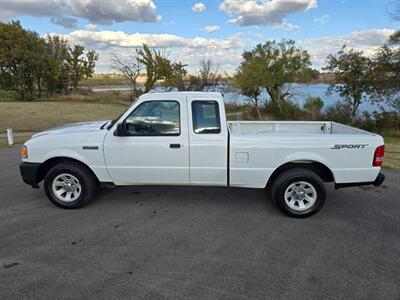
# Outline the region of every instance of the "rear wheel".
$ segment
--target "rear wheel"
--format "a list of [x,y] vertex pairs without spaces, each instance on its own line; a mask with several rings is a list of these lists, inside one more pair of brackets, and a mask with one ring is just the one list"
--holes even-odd
[[78,163],[72,162],[63,162],[52,167],[46,174],[44,184],[45,191],[50,201],[61,208],[78,208],[88,203],[94,197],[96,189],[96,181],[92,173],[83,166]]
[[326,198],[326,192],[324,184],[320,177],[313,172],[306,169],[297,168],[285,171],[278,176],[273,183],[272,188],[272,196],[275,203],[280,210],[291,217],[307,217],[319,211],[324,205]]

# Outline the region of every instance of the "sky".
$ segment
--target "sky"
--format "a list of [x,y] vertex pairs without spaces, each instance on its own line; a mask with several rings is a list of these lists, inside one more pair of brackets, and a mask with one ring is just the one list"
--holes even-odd
[[240,62],[242,50],[249,50],[257,44],[273,39],[294,39],[297,45],[310,53],[313,66],[319,70],[325,63],[327,55],[338,51],[343,44],[371,55],[400,25],[390,18],[390,13],[400,0],[205,0],[199,1],[183,0],[0,0],[0,21],[20,20],[24,27],[37,32],[43,36],[47,34],[61,34],[72,44],[82,44],[88,49],[95,49],[99,54],[99,60],[96,67],[96,73],[105,73],[116,72],[112,68],[112,53],[128,61],[135,55],[135,49],[146,43],[153,47],[167,48],[171,59],[187,64],[191,73],[196,71],[202,59],[211,59],[225,71],[232,74]]

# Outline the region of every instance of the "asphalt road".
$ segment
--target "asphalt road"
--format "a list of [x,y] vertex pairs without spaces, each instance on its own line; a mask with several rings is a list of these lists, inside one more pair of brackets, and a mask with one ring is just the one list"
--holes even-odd
[[242,298],[261,299],[400,299],[400,173],[385,171],[387,179],[381,188],[351,188],[336,191],[330,186],[328,200],[322,211],[307,220],[292,219],[282,215],[265,196],[265,191],[259,190],[189,187],[129,187],[103,191],[96,201],[80,210],[62,210],[52,205],[46,198],[43,190],[34,190],[22,183],[17,166],[19,162],[16,149],[0,150],[0,299],[21,298],[141,298],[152,299],[171,298],[190,299]]

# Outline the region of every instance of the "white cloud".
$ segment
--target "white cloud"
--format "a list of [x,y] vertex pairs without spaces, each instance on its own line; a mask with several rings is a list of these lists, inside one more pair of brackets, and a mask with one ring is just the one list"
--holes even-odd
[[140,22],[157,22],[162,18],[156,12],[156,6],[152,0],[129,0],[107,1],[85,0],[1,0],[0,20],[6,20],[20,16],[50,17],[53,23],[69,28],[76,27],[77,22],[77,18],[86,19],[93,23],[109,25],[115,22],[133,21]]
[[309,51],[313,65],[318,68],[324,65],[326,61],[326,57],[330,54],[334,54],[338,52],[345,43],[348,48],[353,48],[356,50],[362,51],[368,56],[372,56],[380,45],[384,43],[395,30],[383,28],[384,29],[374,29],[350,32],[350,34],[339,36],[312,38],[298,41],[298,45]]
[[[96,50],[101,56],[96,68],[96,72],[111,72],[111,54],[115,53],[122,57],[124,57],[134,54],[135,49],[141,47],[143,43],[147,43],[150,47],[160,47],[169,49],[173,60],[178,60],[189,65],[189,71],[196,71],[200,60],[209,58],[221,66],[222,69],[230,73],[234,71],[241,61],[241,54],[244,49],[248,50],[252,48],[255,44],[265,42],[259,34],[237,34],[224,39],[200,38],[201,37],[187,38],[171,34],[146,34],[140,33],[128,34],[121,31],[99,31],[77,30],[63,36],[73,43],[84,44],[87,48]],[[367,55],[373,55],[375,50],[387,40],[387,39],[395,30],[382,28],[384,29],[374,29],[352,32],[347,35],[313,38],[296,41],[296,45],[306,50],[310,53],[312,63],[314,67],[320,68],[326,63],[326,57],[330,54],[335,54],[345,44],[350,48],[363,51]]]
[[180,48],[184,47],[195,48],[221,48],[225,49],[243,47],[244,45],[239,35],[235,35],[226,39],[209,39],[198,37],[190,39],[171,34],[144,34],[140,33],[128,34],[121,31],[99,31],[95,32],[86,30],[77,30],[63,36],[73,43],[80,43],[96,49],[105,49],[109,47],[128,48],[134,48],[141,47],[144,42],[151,47],[157,47]]
[[299,26],[298,25],[286,22],[283,23],[283,24],[279,26],[281,28],[286,31],[290,31],[299,29],[301,27]]
[[66,28],[76,28],[78,20],[74,18],[66,17],[52,17],[51,20],[51,22],[57,25],[59,25]]
[[209,26],[204,26],[202,29],[202,31],[204,31],[208,33],[212,33],[217,31],[221,28],[219,26],[215,25],[207,25]]
[[323,15],[317,18],[314,18],[313,21],[322,25],[326,25],[329,21],[330,19],[330,15],[326,14],[324,15]]
[[135,48],[140,48],[145,43],[152,47],[169,48],[172,60],[179,60],[188,65],[190,70],[193,71],[197,69],[200,60],[210,58],[226,70],[233,71],[240,59],[242,51],[247,44],[239,33],[224,39],[211,39],[199,37],[191,38],[185,38],[177,35],[169,34],[146,34],[140,33],[128,34],[121,31],[100,31],[78,30],[62,36],[68,39],[71,44],[81,44],[85,46],[89,49],[94,49],[100,54],[96,69],[96,72],[111,72],[111,54],[115,53],[123,58],[134,53]]
[[94,24],[90,24],[92,23],[85,25],[84,28],[85,30],[90,31],[95,31],[97,26]]
[[236,24],[242,26],[262,25],[273,26],[280,26],[286,23],[285,17],[290,14],[309,10],[317,7],[317,0],[224,0],[220,6],[220,10],[225,12],[232,16],[237,16],[227,21],[232,24]]
[[200,2],[199,3],[195,3],[192,7],[192,10],[195,12],[203,12],[206,8],[205,4],[204,4]]

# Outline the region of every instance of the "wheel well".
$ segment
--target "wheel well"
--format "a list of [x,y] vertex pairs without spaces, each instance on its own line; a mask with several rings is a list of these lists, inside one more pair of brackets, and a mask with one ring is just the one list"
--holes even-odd
[[283,172],[289,169],[296,168],[300,168],[307,169],[315,173],[325,182],[333,182],[334,178],[333,174],[329,168],[323,164],[315,161],[292,161],[294,162],[289,162],[282,165],[275,170],[270,177],[268,181],[267,186],[273,183],[274,180]]
[[38,182],[39,182],[43,180],[47,172],[54,166],[62,162],[73,162],[79,164],[86,169],[93,175],[97,182],[99,182],[98,178],[97,177],[91,169],[85,164],[78,160],[72,158],[64,157],[55,157],[50,159],[49,159],[43,163],[41,165],[39,169],[38,176]]

